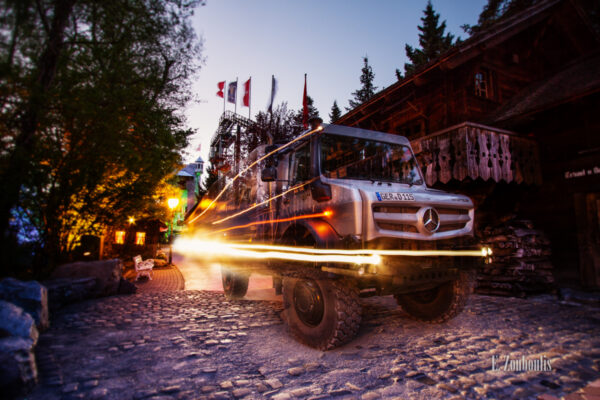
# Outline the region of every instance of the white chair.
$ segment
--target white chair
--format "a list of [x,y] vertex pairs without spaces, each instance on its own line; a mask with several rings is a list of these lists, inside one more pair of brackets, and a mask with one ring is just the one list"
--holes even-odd
[[133,258],[137,275],[136,277],[136,281],[140,278],[138,277],[145,275],[152,281],[153,270],[154,264],[154,260],[150,259],[143,261],[141,255],[138,255]]

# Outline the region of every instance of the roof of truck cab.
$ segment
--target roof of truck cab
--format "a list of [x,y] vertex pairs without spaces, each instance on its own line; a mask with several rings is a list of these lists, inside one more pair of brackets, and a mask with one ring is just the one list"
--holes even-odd
[[326,133],[340,135],[385,142],[400,144],[410,146],[410,142],[406,137],[394,134],[387,133],[363,129],[333,124],[322,124],[323,129],[323,133]]

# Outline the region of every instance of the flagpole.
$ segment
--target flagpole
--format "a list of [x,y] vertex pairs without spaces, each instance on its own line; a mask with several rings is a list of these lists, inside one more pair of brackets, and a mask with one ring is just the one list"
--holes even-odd
[[227,94],[226,96],[227,81],[224,82],[223,95],[224,102],[223,107],[223,115],[225,112],[226,104],[226,100]]
[[238,77],[236,77],[236,87],[235,96],[234,109],[234,113],[237,114],[237,97],[238,81]]
[[248,101],[249,115],[249,119],[251,119],[251,75],[249,79],[248,97]]

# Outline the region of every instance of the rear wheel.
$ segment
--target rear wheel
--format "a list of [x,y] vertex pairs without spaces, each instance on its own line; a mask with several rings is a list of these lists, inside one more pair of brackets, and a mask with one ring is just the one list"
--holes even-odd
[[229,299],[239,299],[244,297],[247,292],[249,281],[249,275],[241,272],[225,268],[221,268],[222,278],[222,282],[225,296]]
[[417,320],[433,323],[441,323],[453,318],[462,311],[471,292],[472,292],[474,279],[471,271],[460,271],[458,279],[450,281],[432,289],[404,294],[400,294],[394,295],[397,301],[404,311]]
[[361,317],[361,311],[358,299],[358,290],[352,285],[342,280],[293,278],[285,277],[283,283],[284,313],[291,333],[299,341],[309,346],[323,350],[333,349],[349,341],[358,333]]

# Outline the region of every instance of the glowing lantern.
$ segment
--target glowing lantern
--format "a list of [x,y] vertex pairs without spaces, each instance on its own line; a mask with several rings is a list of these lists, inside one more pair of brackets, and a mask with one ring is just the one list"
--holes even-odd
[[167,202],[170,209],[173,210],[177,207],[179,203],[179,199],[177,198],[169,198]]

